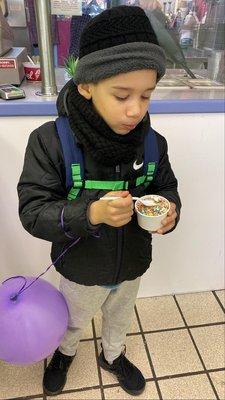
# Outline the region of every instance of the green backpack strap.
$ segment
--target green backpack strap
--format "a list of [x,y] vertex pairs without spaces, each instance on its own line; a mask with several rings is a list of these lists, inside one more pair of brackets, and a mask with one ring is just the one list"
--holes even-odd
[[128,181],[104,181],[90,180],[86,180],[84,184],[84,188],[86,189],[109,190],[115,191],[120,190],[124,190],[128,189]]
[[153,179],[156,169],[156,162],[149,162],[147,165],[147,171],[146,176],[145,187],[147,187]]
[[71,164],[72,175],[72,179],[73,185],[68,194],[67,198],[68,200],[72,200],[78,197],[79,193],[83,186],[83,181],[81,175],[81,168],[80,164]]
[[155,175],[158,165],[159,159],[158,142],[157,144],[156,132],[150,127],[149,131],[145,137],[145,142],[144,147],[145,145],[144,164],[144,174],[136,179],[136,186],[143,184],[147,187],[149,186]]
[[73,132],[70,127],[68,119],[66,116],[61,116],[55,120],[56,127],[56,131],[58,135],[61,145],[64,160],[66,176],[66,187],[68,191],[68,199],[71,200],[77,197],[83,185],[84,169],[83,154],[80,147],[77,143]]

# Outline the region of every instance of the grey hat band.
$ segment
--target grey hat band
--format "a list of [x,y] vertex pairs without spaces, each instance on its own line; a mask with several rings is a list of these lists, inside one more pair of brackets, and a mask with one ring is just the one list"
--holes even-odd
[[159,81],[165,73],[166,61],[164,50],[158,45],[146,42],[132,42],[107,48],[90,53],[80,59],[77,64],[75,75],[73,79],[76,84],[83,83],[97,82],[118,74],[143,69],[155,69],[157,72],[157,81]]

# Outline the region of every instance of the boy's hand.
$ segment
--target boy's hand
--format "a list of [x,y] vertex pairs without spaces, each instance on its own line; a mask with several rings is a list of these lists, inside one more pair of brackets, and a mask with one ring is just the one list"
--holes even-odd
[[175,220],[177,216],[176,208],[176,204],[172,202],[170,202],[170,210],[167,215],[162,221],[162,223],[161,221],[162,227],[158,229],[155,233],[162,234],[163,234],[171,230],[175,225]]
[[102,223],[115,227],[120,227],[125,225],[131,221],[132,216],[134,212],[134,206],[132,198],[128,191],[114,191],[106,194],[104,197],[110,196],[121,197],[120,199],[105,201],[103,200],[99,200],[92,203],[89,209],[89,220],[92,225],[96,225]]

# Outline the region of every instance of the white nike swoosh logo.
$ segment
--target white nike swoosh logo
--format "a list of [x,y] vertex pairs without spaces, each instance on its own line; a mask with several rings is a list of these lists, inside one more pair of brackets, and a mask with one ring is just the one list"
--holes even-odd
[[143,166],[144,162],[143,162],[139,164],[137,164],[137,160],[135,160],[135,162],[133,164],[133,168],[134,170],[138,170],[139,169]]

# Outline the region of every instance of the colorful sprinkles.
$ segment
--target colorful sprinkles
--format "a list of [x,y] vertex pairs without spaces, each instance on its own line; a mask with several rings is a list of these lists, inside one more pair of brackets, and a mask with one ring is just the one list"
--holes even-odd
[[137,203],[137,209],[141,214],[152,217],[153,216],[157,216],[167,213],[169,208],[168,205],[168,201],[162,197],[161,196],[153,195],[152,195],[148,197],[148,198],[154,201],[155,204],[148,206],[145,205],[140,202]]

